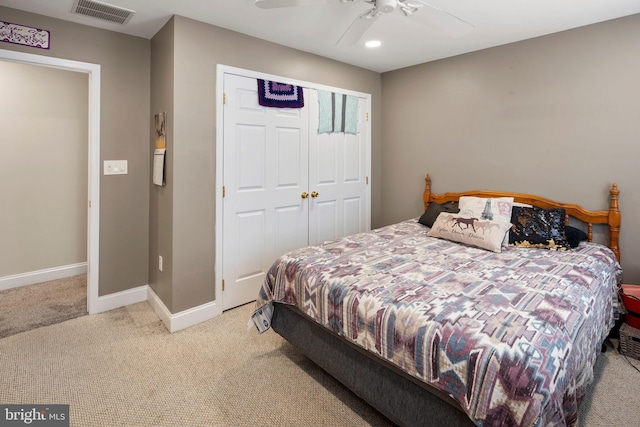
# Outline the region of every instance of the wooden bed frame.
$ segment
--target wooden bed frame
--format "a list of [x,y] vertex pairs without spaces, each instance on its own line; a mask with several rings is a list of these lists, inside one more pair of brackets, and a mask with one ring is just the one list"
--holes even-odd
[[[303,352],[307,357],[396,424],[402,426],[470,426],[474,425],[463,410],[451,397],[405,373],[390,363],[366,351],[318,324],[296,308],[285,304],[275,303],[271,327],[280,335]],[[577,205],[560,203],[536,195],[479,190],[457,193],[431,194],[431,178],[427,175],[423,198],[425,211],[431,202],[444,203],[458,200],[460,196],[495,197],[513,197],[516,202],[525,203],[544,208],[565,208],[568,220],[570,216],[586,224],[589,242],[593,236],[592,224],[607,224],[609,231],[609,246],[620,260],[619,242],[620,212],[618,205],[619,192],[615,183],[610,190],[610,206],[608,211],[589,211]]]
[[451,193],[435,194],[431,193],[431,179],[428,173],[425,178],[425,189],[423,195],[424,209],[426,210],[431,202],[440,204],[458,201],[460,196],[471,196],[487,198],[506,197],[513,197],[515,202],[527,204],[546,209],[555,208],[564,208],[566,212],[565,221],[568,225],[570,217],[587,224],[588,242],[593,240],[593,224],[607,224],[609,231],[609,246],[620,262],[619,235],[620,231],[621,217],[618,202],[619,191],[616,183],[613,183],[610,193],[609,211],[591,211],[577,205],[558,202],[535,195],[518,193],[490,191],[486,190],[476,190],[458,193]]

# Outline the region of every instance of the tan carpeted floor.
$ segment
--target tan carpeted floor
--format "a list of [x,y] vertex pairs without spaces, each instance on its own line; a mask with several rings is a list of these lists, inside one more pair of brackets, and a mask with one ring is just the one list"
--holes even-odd
[[[0,403],[69,403],[72,426],[386,426],[388,421],[322,371],[271,330],[261,335],[246,326],[253,304],[228,311],[214,319],[170,335],[146,302],[100,314],[82,317],[0,339]],[[596,369],[597,381],[581,410],[581,426],[636,425],[640,415],[636,389],[640,375],[618,352],[610,350],[599,357]],[[632,360],[639,367],[640,361]]]
[[31,285],[19,287],[0,291],[0,338],[6,337],[21,332],[58,323],[87,314],[87,293],[86,274]]

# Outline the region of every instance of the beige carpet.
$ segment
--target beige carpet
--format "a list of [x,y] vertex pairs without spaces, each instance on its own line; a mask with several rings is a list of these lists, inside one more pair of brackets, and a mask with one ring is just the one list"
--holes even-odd
[[[262,335],[246,327],[252,308],[251,304],[226,312],[222,316],[170,335],[146,302],[102,314],[82,317],[0,339],[0,403],[69,403],[72,426],[390,426],[388,421],[318,368],[271,330]],[[636,388],[640,375],[623,357],[611,350],[599,356],[596,372],[597,381],[581,411],[581,426],[637,425],[640,414]],[[639,367],[640,361],[632,360]]]
[[87,294],[86,275],[84,274],[62,279],[0,291],[0,338],[6,337],[21,332],[58,323],[87,314]]

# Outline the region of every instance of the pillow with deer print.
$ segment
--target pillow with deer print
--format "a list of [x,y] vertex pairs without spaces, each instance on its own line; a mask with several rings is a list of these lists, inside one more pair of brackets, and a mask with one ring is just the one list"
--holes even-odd
[[511,227],[511,223],[506,221],[485,220],[474,217],[463,216],[458,214],[440,213],[432,227],[427,234],[428,236],[441,238],[496,252],[501,252],[503,239]]

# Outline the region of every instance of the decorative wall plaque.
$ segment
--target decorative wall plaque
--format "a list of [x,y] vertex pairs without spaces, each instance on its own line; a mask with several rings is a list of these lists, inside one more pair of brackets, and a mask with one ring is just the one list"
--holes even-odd
[[0,41],[43,49],[49,49],[50,31],[39,29],[27,26],[0,21]]

